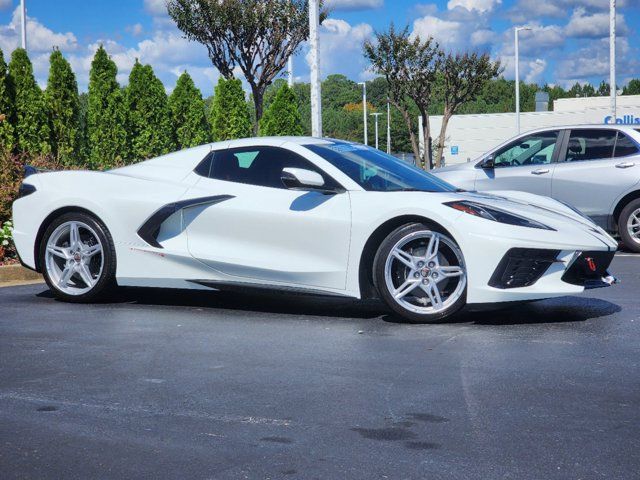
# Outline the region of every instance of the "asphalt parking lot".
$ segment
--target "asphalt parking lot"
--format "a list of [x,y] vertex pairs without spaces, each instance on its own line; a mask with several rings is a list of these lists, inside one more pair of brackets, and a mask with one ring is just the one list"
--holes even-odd
[[117,304],[71,305],[55,301],[41,284],[0,289],[0,478],[101,478],[264,479],[270,478],[379,479],[632,479],[640,472],[640,303],[640,256],[617,256],[611,269],[623,282],[612,288],[492,312],[463,313],[452,323],[437,325],[398,325],[378,303],[357,304],[316,298],[247,296],[220,293],[160,292],[143,289],[124,290]]

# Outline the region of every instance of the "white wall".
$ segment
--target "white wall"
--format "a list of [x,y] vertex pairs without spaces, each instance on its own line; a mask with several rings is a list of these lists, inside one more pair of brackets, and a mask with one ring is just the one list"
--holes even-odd
[[[515,113],[455,115],[449,121],[445,142],[444,163],[448,165],[476,160],[489,150],[516,135],[516,122]],[[554,102],[555,111],[520,113],[521,133],[538,128],[583,124],[594,124],[613,123],[610,114],[608,97],[591,97],[589,98],[563,99]],[[637,121],[640,128],[640,96],[618,97],[617,122],[630,123]],[[441,116],[430,116],[431,135],[434,142],[439,133],[442,120]],[[458,155],[452,154],[452,147],[458,147]],[[419,141],[423,142],[421,127]]]

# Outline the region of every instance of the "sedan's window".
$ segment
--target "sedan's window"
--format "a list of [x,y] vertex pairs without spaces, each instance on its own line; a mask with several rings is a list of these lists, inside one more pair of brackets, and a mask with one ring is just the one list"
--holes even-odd
[[495,167],[506,167],[526,165],[548,164],[552,162],[553,155],[558,139],[558,131],[550,131],[533,134],[523,137],[509,144],[496,152],[494,156],[494,161]]
[[623,157],[638,154],[639,150],[637,144],[626,135],[621,132],[618,132],[614,153],[614,157]]
[[338,184],[331,178],[306,159],[289,150],[275,147],[263,146],[265,147],[253,147],[230,149],[216,152],[210,174],[210,178],[234,182],[282,189],[286,188],[281,179],[283,169],[289,167],[302,168],[320,173],[323,177],[328,188],[339,188]]
[[582,161],[604,159],[612,159],[614,147],[616,140],[616,130],[608,129],[576,129],[571,131],[566,154],[566,161]]

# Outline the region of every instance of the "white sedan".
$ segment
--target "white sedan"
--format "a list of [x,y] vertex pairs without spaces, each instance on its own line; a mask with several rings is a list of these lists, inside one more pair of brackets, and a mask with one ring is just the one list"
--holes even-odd
[[495,195],[460,191],[440,179],[370,147],[344,141],[303,137],[246,139],[208,144],[110,171],[67,171],[32,174],[25,179],[13,207],[15,243],[23,265],[42,273],[55,296],[71,302],[91,302],[113,292],[116,285],[195,289],[265,289],[357,298],[381,297],[395,313],[414,323],[443,320],[465,306],[532,300],[578,293],[587,288],[610,285],[615,280],[606,272],[618,245],[607,233],[573,209],[549,198],[514,191]]

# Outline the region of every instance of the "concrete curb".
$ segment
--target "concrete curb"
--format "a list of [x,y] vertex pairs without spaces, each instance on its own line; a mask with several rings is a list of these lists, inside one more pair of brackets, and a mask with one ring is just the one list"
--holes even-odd
[[42,275],[17,264],[15,265],[10,265],[0,266],[0,286],[14,285],[18,285],[22,283],[28,284],[31,283],[43,282]]

